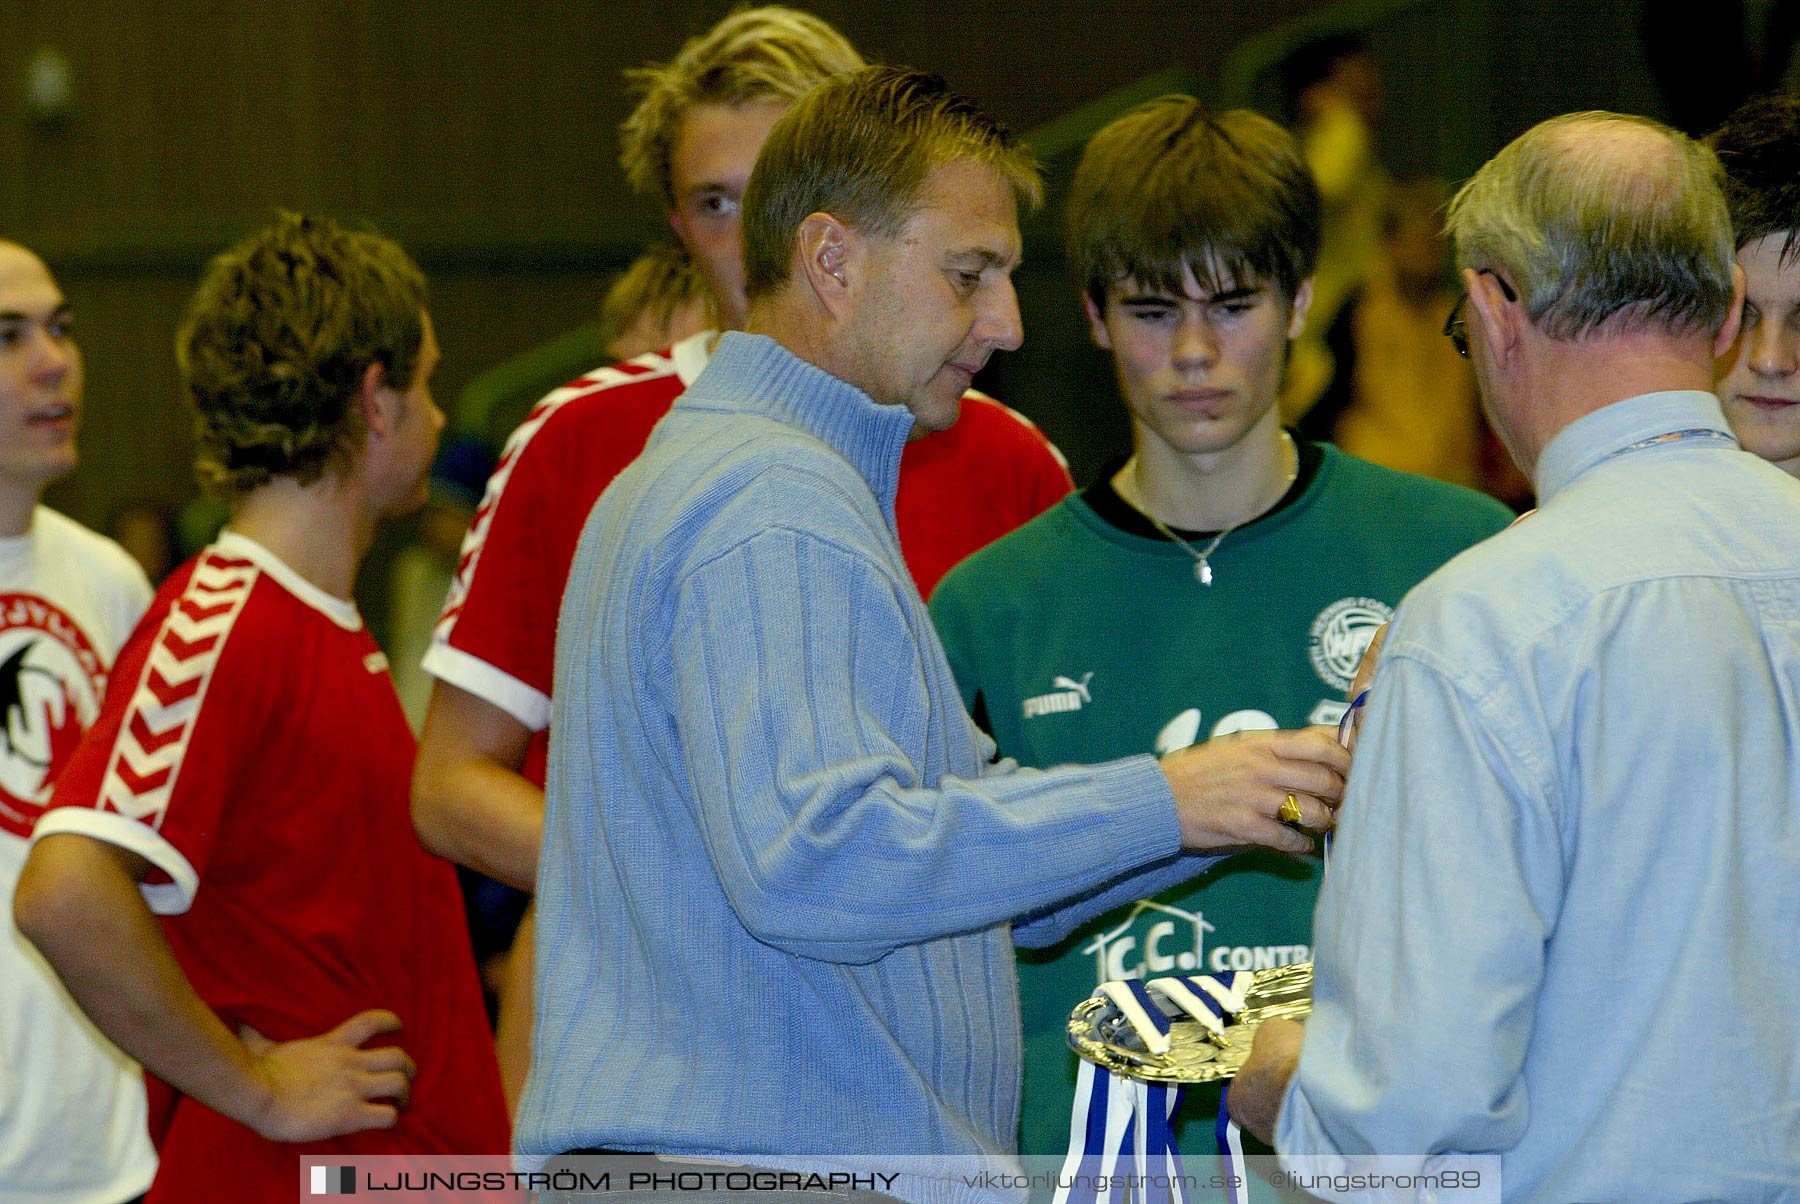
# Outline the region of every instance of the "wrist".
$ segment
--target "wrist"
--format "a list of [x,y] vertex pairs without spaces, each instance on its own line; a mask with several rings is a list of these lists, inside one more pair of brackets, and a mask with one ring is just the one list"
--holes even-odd
[[247,1044],[240,1042],[241,1061],[230,1101],[218,1110],[245,1125],[266,1138],[274,1139],[270,1131],[280,1091],[267,1057],[253,1051]]

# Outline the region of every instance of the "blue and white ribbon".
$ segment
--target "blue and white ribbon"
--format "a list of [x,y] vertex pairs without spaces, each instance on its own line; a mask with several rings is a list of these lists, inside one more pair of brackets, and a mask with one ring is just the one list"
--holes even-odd
[[1240,1127],[1231,1119],[1229,1109],[1229,1084],[1222,1082],[1219,1111],[1216,1122],[1215,1133],[1221,1160],[1223,1177],[1226,1183],[1225,1193],[1229,1204],[1249,1204],[1249,1185],[1248,1172],[1244,1157]]
[[[1071,1118],[1071,1138],[1053,1204],[1186,1204],[1180,1185],[1182,1166],[1172,1126],[1183,1095],[1182,1088],[1121,1078],[1082,1059]],[[1229,1017],[1242,1009],[1254,975],[1240,971],[1218,976],[1168,977],[1149,981],[1117,980],[1104,983],[1094,992],[1114,1005],[1152,1055],[1167,1054],[1171,1046],[1171,1016],[1187,1015],[1214,1032],[1222,1032]],[[1129,1156],[1138,1188],[1114,1190],[1112,1182],[1124,1157]],[[1237,1165],[1243,1165],[1240,1144]]]
[[[1173,1137],[1173,1121],[1183,1096],[1182,1088],[1121,1078],[1083,1059],[1079,1064],[1077,1090],[1071,1121],[1072,1137],[1054,1197],[1054,1204],[1186,1204],[1180,1185],[1182,1162]],[[1129,1157],[1136,1187],[1120,1186],[1121,1160]]]

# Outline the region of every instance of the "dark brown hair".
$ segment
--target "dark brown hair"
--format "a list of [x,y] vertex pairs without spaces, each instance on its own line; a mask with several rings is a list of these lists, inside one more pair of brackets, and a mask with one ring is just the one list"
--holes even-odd
[[904,227],[931,171],[954,160],[971,159],[991,165],[1004,176],[1022,205],[1029,209],[1041,202],[1041,183],[1030,153],[1016,136],[934,75],[886,67],[871,67],[832,79],[814,89],[773,127],[746,188],[742,213],[747,295],[753,299],[776,290],[788,277],[795,239],[801,223],[814,212],[827,212],[872,237],[893,237]]
[[1734,112],[1708,139],[1724,169],[1724,191],[1734,230],[1736,245],[1739,249],[1773,234],[1785,234],[1778,262],[1785,264],[1800,259],[1800,96],[1772,95],[1753,99]]
[[1321,195],[1292,136],[1274,122],[1244,109],[1209,116],[1191,96],[1171,95],[1143,104],[1099,131],[1084,150],[1073,181],[1066,214],[1067,252],[1084,290],[1096,305],[1104,305],[1106,290],[1124,280],[1179,296],[1185,292],[1185,271],[1207,293],[1258,283],[1272,283],[1289,302],[1315,269],[1320,239]]
[[367,367],[379,362],[393,388],[409,388],[423,337],[426,284],[418,268],[397,244],[372,232],[346,231],[327,219],[290,213],[211,261],[177,333],[176,352],[180,372],[196,413],[196,476],[210,493],[238,496],[283,475],[307,485],[349,464],[363,429],[356,400]]

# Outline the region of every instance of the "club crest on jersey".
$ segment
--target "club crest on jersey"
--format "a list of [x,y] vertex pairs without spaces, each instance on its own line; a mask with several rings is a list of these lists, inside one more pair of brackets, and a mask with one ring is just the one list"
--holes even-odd
[[1327,685],[1337,690],[1348,690],[1363,655],[1378,628],[1393,618],[1393,608],[1376,599],[1365,597],[1345,597],[1326,606],[1313,621],[1309,636],[1309,655],[1316,672]]
[[1052,692],[1025,698],[1022,703],[1022,716],[1027,720],[1044,715],[1079,711],[1083,706],[1093,703],[1089,687],[1094,673],[1089,671],[1077,679],[1064,675],[1057,675],[1051,680]]
[[50,796],[52,784],[96,714],[107,682],[102,662],[85,632],[64,611],[37,595],[0,593],[0,828],[20,837],[28,837]]

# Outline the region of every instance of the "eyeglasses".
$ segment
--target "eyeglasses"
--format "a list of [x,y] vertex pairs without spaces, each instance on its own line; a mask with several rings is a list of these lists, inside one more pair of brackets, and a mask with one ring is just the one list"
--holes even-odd
[[[1469,348],[1466,323],[1461,315],[1469,295],[1465,292],[1459,297],[1449,314],[1441,333],[1450,340],[1456,352],[1465,359],[1469,357]],[[1480,274],[1494,275],[1507,302],[1515,302],[1518,298],[1511,286],[1494,269],[1480,269]]]

